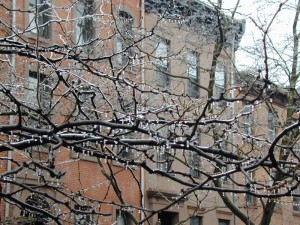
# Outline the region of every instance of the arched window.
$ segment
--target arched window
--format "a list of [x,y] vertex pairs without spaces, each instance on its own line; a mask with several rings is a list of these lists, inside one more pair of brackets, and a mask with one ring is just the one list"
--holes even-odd
[[[35,211],[31,209],[25,209],[21,210],[21,216],[24,217],[24,223],[21,224],[25,225],[39,225],[48,224],[51,220],[51,219],[41,212]],[[35,193],[35,194],[30,195],[26,200],[25,203],[41,210],[46,211],[44,212],[50,211],[50,207],[48,202],[47,202],[45,197]]]

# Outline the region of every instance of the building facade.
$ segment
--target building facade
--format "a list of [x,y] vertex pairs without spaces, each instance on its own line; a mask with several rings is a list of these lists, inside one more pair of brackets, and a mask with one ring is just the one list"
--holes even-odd
[[[269,148],[271,142],[280,130],[276,125],[286,117],[285,96],[275,92],[271,108],[266,102],[254,101],[257,95],[235,87],[242,85],[233,72],[233,55],[239,44],[245,29],[243,21],[233,20],[200,1],[108,0],[31,0],[19,1],[4,1],[0,6],[1,32],[1,93],[3,110],[0,115],[1,127],[1,180],[3,192],[1,204],[1,223],[16,224],[138,224],[141,220],[145,224],[163,225],[188,224],[195,225],[208,224],[231,225],[242,224],[235,214],[226,207],[217,191],[228,189],[240,194],[228,194],[233,203],[256,223],[259,219],[263,209],[259,199],[254,196],[272,181],[271,171],[249,170],[232,173],[234,161],[222,162],[220,151],[231,152],[239,163],[251,164],[251,157],[257,158]],[[271,224],[293,224],[299,214],[299,199],[295,197],[290,201],[279,199]],[[222,49],[217,53],[216,43],[222,44]],[[230,98],[241,98],[241,101],[224,101]],[[238,186],[250,188],[246,194]],[[227,118],[234,118],[234,123],[228,122]],[[213,189],[219,181],[220,188]],[[254,184],[261,184],[256,191]],[[209,105],[207,99],[215,99]]]

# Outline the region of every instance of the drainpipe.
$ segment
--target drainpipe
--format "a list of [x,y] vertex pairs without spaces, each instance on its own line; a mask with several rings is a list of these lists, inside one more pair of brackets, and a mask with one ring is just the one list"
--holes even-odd
[[[145,0],[140,0],[141,19],[141,24],[142,38],[144,37],[145,33]],[[145,207],[145,172],[143,167],[141,167],[141,188],[142,200],[141,198],[142,207]],[[144,67],[144,62],[145,64],[144,56],[144,52],[142,52],[141,53],[142,58],[141,63],[141,75],[142,91],[144,88],[145,77],[144,72],[145,74]],[[144,40],[142,40],[141,43],[141,50],[143,51],[144,49]],[[144,212],[141,212],[141,220],[145,219]],[[141,93],[141,100],[143,100],[143,93]],[[142,160],[144,160],[144,157],[142,157]]]
[[[12,30],[11,34],[12,36],[16,35],[14,33],[16,26],[16,11],[15,13],[16,5],[16,0],[12,0],[12,20],[11,18],[12,24]],[[15,69],[15,56],[16,55],[12,54],[11,61],[11,65],[10,76],[12,82],[13,78],[12,80],[12,74],[14,73]],[[7,170],[8,172],[11,171],[11,167],[12,151],[8,151],[7,155],[8,159],[7,164]],[[5,218],[8,218],[9,216],[9,204],[7,201],[5,204]],[[10,193],[11,189],[10,183],[7,183],[6,186],[6,193]],[[9,124],[12,124],[13,122],[13,117],[11,114],[9,117]]]

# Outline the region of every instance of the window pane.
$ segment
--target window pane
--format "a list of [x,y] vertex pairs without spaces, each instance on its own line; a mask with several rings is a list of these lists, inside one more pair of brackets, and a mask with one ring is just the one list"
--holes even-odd
[[50,37],[50,24],[47,23],[50,21],[51,9],[47,2],[44,0],[37,0],[37,5],[35,4],[36,2],[35,0],[30,0],[29,5],[29,10],[32,11],[28,14],[29,28],[30,28],[32,33],[37,33],[36,25],[38,25],[39,29],[39,34],[41,37],[48,38]]
[[81,45],[91,40],[93,36],[93,19],[90,15],[94,14],[93,13],[93,1],[91,0],[87,0],[85,1],[78,1],[75,6],[75,8],[76,28],[75,35],[77,44]]
[[168,87],[169,85],[169,75],[168,77],[169,67],[168,58],[169,45],[168,41],[161,38],[158,38],[158,42],[156,48],[156,52],[157,62],[156,67],[157,65],[157,79],[158,85],[165,87]]
[[215,85],[219,87],[224,88],[225,86],[225,75],[224,66],[222,62],[217,62],[215,74]]
[[190,218],[190,225],[201,225],[202,224],[201,221],[201,217],[195,216],[194,216]]
[[198,96],[198,74],[198,57],[199,57],[197,53],[193,51],[188,51],[187,56],[187,73],[189,78],[188,85],[188,93],[190,97],[197,98]]
[[134,50],[133,46],[134,42],[134,31],[133,33],[134,20],[132,16],[128,13],[124,11],[120,11],[116,21],[117,23],[116,32],[120,32],[116,34],[116,53],[118,53],[122,52],[123,53],[119,54],[117,59],[118,63],[122,63],[123,64],[127,63],[130,58],[134,57]]
[[230,225],[230,221],[228,220],[219,220],[219,225]]
[[242,123],[243,132],[246,134],[250,135],[251,134],[252,122],[252,105],[244,105],[244,107],[242,111],[242,113],[247,113],[247,115],[244,115],[242,119],[243,120]]
[[275,118],[272,111],[269,110],[268,113],[268,136],[270,139],[274,139],[275,137]]

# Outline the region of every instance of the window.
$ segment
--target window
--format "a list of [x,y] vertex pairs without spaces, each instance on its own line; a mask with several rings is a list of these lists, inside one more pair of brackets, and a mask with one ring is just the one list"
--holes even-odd
[[[247,176],[245,176],[245,182],[246,190],[250,191],[251,189],[253,176],[253,172],[251,171],[247,171]],[[246,201],[246,203],[251,204],[255,203],[254,202],[254,197],[251,195],[247,194],[245,195]]]
[[217,224],[222,225],[230,225],[230,221],[229,220],[219,219],[219,223]]
[[293,197],[293,211],[300,212],[300,197]]
[[29,71],[28,82],[28,91],[27,95],[28,101],[34,107],[36,107],[40,102],[40,107],[43,109],[48,108],[51,100],[50,96],[50,92],[51,90],[49,85],[49,81],[46,76],[35,71]]
[[293,149],[294,153],[299,157],[300,157],[300,142],[298,142],[294,145]]
[[188,83],[188,92],[189,96],[194,98],[198,98],[199,94],[198,85],[197,85],[199,81],[198,74],[199,53],[192,51],[188,51],[187,56],[187,72],[189,80]]
[[93,16],[92,18],[93,12],[93,6],[94,8],[93,0],[80,0],[78,1],[77,1],[74,7],[75,13],[75,21],[76,25],[75,36],[75,40],[77,45],[82,45],[87,43],[92,40],[93,34]]
[[268,125],[268,138],[270,139],[274,139],[275,137],[275,118],[273,113],[270,109],[268,112],[268,119],[267,123],[268,121],[267,127]]
[[132,223],[132,221],[130,217],[129,213],[121,210],[117,210],[117,225],[131,225]]
[[157,62],[156,67],[157,65],[157,84],[160,86],[164,87],[168,87],[170,83],[169,76],[168,77],[169,69],[168,55],[169,49],[169,41],[165,40],[166,39],[159,38],[158,43],[156,47],[156,52]]
[[92,215],[90,214],[88,214],[89,211],[90,213],[92,208],[89,206],[85,206],[75,205],[75,210],[81,211],[84,212],[88,212],[86,213],[84,213],[76,212],[74,217],[75,223],[75,225],[91,225],[95,224],[92,218]]
[[29,25],[28,29],[29,28],[31,32],[37,34],[39,30],[39,35],[44,38],[50,38],[50,23],[51,9],[47,0],[30,0],[29,3],[29,11],[30,9],[29,18]]
[[[226,140],[219,140],[219,143],[218,148],[224,151],[226,151],[228,149],[227,142]],[[226,165],[220,167],[221,173],[223,174],[227,173],[228,169],[227,163]],[[227,183],[228,179],[228,177],[226,176],[222,176],[220,179],[222,183],[223,184]],[[227,158],[221,157],[221,160],[225,163],[227,162]]]
[[[300,212],[300,197],[297,197],[293,196],[293,211],[298,212]],[[299,187],[292,192],[295,194],[300,194],[300,189]]]
[[[166,148],[163,146],[159,147],[158,146],[157,153],[157,157],[156,155],[157,163],[157,168],[162,171],[168,171],[171,167],[172,161],[170,153],[168,148]],[[170,135],[170,131],[169,131],[167,126],[163,127],[161,127],[157,129],[158,131],[158,135],[163,138],[166,139],[168,139]]]
[[134,24],[134,20],[132,16],[128,13],[124,11],[120,11],[116,20],[117,24],[117,31],[116,52],[118,55],[118,63],[124,64],[129,62],[127,61],[134,57],[134,50],[133,46],[134,42],[134,34],[133,30]]
[[246,114],[247,115],[243,115],[242,122],[242,126],[243,132],[247,135],[251,135],[252,121],[253,123],[252,118],[252,105],[244,105],[244,107],[242,111],[242,113]]
[[170,168],[171,164],[169,156],[168,150],[163,149],[159,149],[157,152],[157,168],[162,171],[167,172]]
[[218,61],[216,65],[215,76],[215,96],[216,98],[220,98],[222,92],[223,94],[225,90],[225,74],[224,65],[223,63]]
[[[25,222],[24,225],[29,225],[29,224],[33,225],[37,225],[48,224],[51,220],[50,218],[46,217],[46,215],[42,213],[35,211],[32,209],[25,209],[21,210],[21,216],[27,218],[23,220],[27,222]],[[50,207],[48,202],[47,202],[45,197],[35,193],[33,194],[31,194],[25,201],[25,203],[34,207],[40,209],[47,211],[50,211]]]
[[201,225],[202,223],[202,217],[196,216],[192,216],[190,219],[190,225]]
[[201,163],[201,159],[199,155],[195,152],[191,152],[190,150],[189,155],[189,166],[191,167],[190,170],[190,175],[195,178],[200,178],[201,173],[200,172]]
[[[117,154],[116,152],[117,156],[118,156],[122,158],[129,159],[133,159],[134,157],[134,150],[127,146],[122,145],[118,145],[117,148]],[[136,138],[134,134],[135,133],[130,133],[126,135],[121,138],[127,139],[131,139],[132,140]]]

